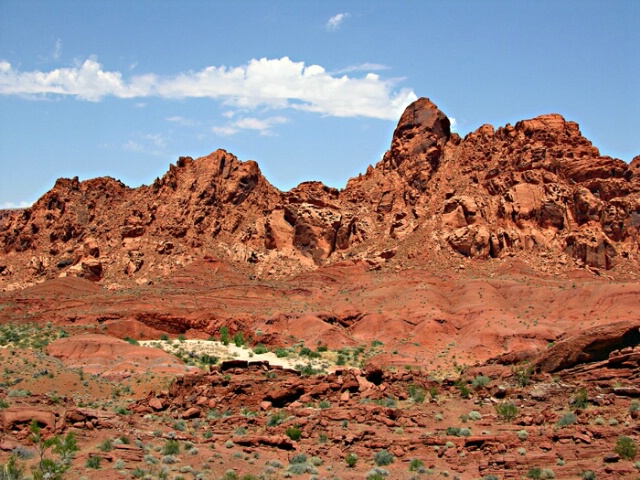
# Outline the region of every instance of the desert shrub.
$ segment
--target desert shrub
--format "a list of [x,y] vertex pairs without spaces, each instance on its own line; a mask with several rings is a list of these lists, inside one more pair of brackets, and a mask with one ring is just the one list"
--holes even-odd
[[178,462],[178,460],[175,455],[164,455],[162,458],[162,463],[165,464],[173,464]]
[[239,478],[238,477],[234,470],[230,469],[228,469],[224,474],[222,478],[224,479],[222,480],[236,480]]
[[518,413],[518,409],[516,405],[510,402],[502,402],[504,403],[495,404],[495,407],[494,407],[499,418],[508,421],[515,419]]
[[429,393],[432,398],[437,398],[438,394],[438,389],[437,385],[433,385],[429,387]]
[[517,453],[522,456],[526,455],[526,449],[521,447],[517,449]]
[[466,384],[459,384],[458,387],[460,394],[462,397],[463,398],[469,398],[471,394],[471,391]]
[[458,427],[448,427],[446,430],[446,435],[451,436],[460,436],[460,431],[462,430]]
[[35,455],[35,451],[25,447],[21,446],[18,446],[13,449],[12,454],[14,456],[22,460],[27,460],[32,459]]
[[463,437],[467,437],[471,436],[472,433],[470,429],[468,428],[461,428],[460,431],[460,436]]
[[409,469],[411,471],[417,471],[424,467],[424,463],[420,460],[416,458],[414,458],[410,460]]
[[114,449],[113,448],[113,443],[111,439],[104,439],[97,447],[98,449],[103,452],[109,452]]
[[534,466],[535,467],[531,467],[527,474],[527,478],[530,478],[534,480],[538,480],[542,479],[542,470],[540,467]]
[[324,462],[320,457],[316,456],[312,456],[309,460],[309,463],[314,466],[316,467],[320,466],[324,464]]
[[589,470],[582,472],[581,477],[584,480],[597,480],[597,476],[596,475],[593,471]]
[[629,413],[635,412],[636,411],[640,411],[640,401],[636,400],[633,400],[630,405],[629,409]]
[[375,463],[379,466],[385,466],[395,462],[395,457],[388,450],[384,449],[374,454],[374,459]]
[[127,336],[123,339],[127,342],[133,345],[139,345],[139,344],[138,340],[135,339]]
[[562,427],[570,425],[576,422],[577,421],[577,417],[574,413],[570,412],[569,413],[565,413],[557,422],[557,426]]
[[286,417],[285,412],[279,411],[278,412],[274,412],[269,418],[267,422],[267,426],[272,427],[278,426],[279,425],[285,421]]
[[253,352],[256,354],[264,354],[268,352],[269,351],[267,347],[264,344],[260,343],[253,348]]
[[119,470],[123,470],[126,466],[126,462],[122,459],[118,459],[114,464],[114,469]]
[[269,466],[275,468],[280,469],[284,468],[284,466],[279,460],[275,459],[267,461],[267,466]]
[[534,366],[524,364],[517,367],[513,367],[512,371],[516,378],[517,384],[525,388],[530,382],[530,378],[534,371]]
[[528,436],[528,432],[527,431],[523,429],[524,430],[519,430],[516,434],[518,438],[519,439],[523,441],[527,440]]
[[630,437],[626,436],[622,436],[618,438],[616,445],[615,452],[622,458],[628,460],[632,460],[636,457],[637,451],[637,446],[635,441]]
[[476,411],[472,411],[468,413],[468,418],[473,421],[477,421],[482,419],[482,415],[478,412]]
[[31,391],[22,389],[12,389],[8,391],[7,396],[8,397],[27,397],[31,396]]
[[369,480],[385,480],[388,475],[389,475],[389,471],[388,470],[377,467],[376,467],[366,473],[366,479]]
[[320,401],[318,405],[320,409],[327,409],[331,407],[331,405],[329,401],[323,400],[324,401]]
[[102,457],[94,455],[91,455],[87,460],[85,464],[85,467],[93,469],[100,469],[100,465],[102,458]]
[[17,463],[15,455],[11,455],[6,464],[0,464],[0,480],[19,480],[23,479],[24,467]]
[[163,455],[175,455],[179,453],[180,449],[180,445],[178,441],[173,439],[168,439],[163,446],[162,451]]
[[303,453],[299,454],[297,454],[293,456],[290,460],[291,465],[292,464],[303,464],[307,462],[307,455]]
[[358,458],[358,456],[354,453],[349,453],[345,458],[346,465],[350,468],[354,468],[357,462]]
[[233,340],[235,345],[239,347],[243,346],[245,343],[243,332],[239,331],[234,335]]
[[143,478],[146,474],[145,470],[144,470],[140,467],[136,467],[131,473],[131,475],[135,478]]
[[200,362],[205,365],[216,365],[219,359],[214,355],[206,354],[202,354],[200,357]]
[[286,429],[285,433],[291,440],[296,441],[300,439],[302,434],[302,430],[296,426],[291,426]]
[[481,480],[501,480],[496,475],[490,474],[482,477]]
[[9,402],[5,399],[0,399],[0,409],[4,409],[9,407]]
[[477,375],[472,382],[472,386],[476,389],[487,387],[491,382],[490,378],[486,376],[482,375]]
[[222,326],[220,330],[220,340],[225,346],[229,345],[230,341],[230,337],[228,329],[226,326]]
[[280,348],[278,349],[276,349],[275,353],[278,358],[281,358],[288,357],[289,354],[287,350]]
[[585,388],[580,389],[571,403],[572,406],[578,409],[584,409],[588,407],[588,394]]
[[409,396],[413,402],[418,403],[422,403],[425,401],[427,392],[423,387],[412,384],[408,386],[408,392]]
[[604,418],[600,417],[598,417],[594,420],[594,424],[598,426],[602,426],[605,425],[606,422],[605,422]]

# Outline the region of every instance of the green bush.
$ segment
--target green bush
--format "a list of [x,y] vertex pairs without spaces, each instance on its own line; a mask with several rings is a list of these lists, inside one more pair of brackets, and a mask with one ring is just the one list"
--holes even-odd
[[409,469],[411,471],[417,471],[424,467],[424,463],[420,460],[416,458],[414,458],[410,460]]
[[97,456],[89,456],[85,464],[85,467],[93,469],[100,469],[100,465],[102,458],[103,457]]
[[499,404],[495,404],[495,409],[498,416],[500,418],[507,421],[510,421],[516,418],[518,414],[518,409],[516,405],[510,402],[504,402]]
[[280,348],[276,350],[275,353],[278,358],[281,358],[288,357],[289,354],[287,350]]
[[578,409],[583,409],[587,408],[589,403],[588,400],[588,394],[585,388],[581,388],[578,392],[576,396],[571,403],[573,407],[577,408]]
[[491,382],[490,378],[486,376],[482,375],[477,375],[472,382],[472,386],[476,389],[487,387]]
[[374,454],[374,459],[375,463],[379,466],[385,466],[394,463],[395,457],[388,450],[384,449]]
[[477,421],[482,419],[482,415],[478,412],[476,411],[472,411],[468,413],[468,418],[473,421]]
[[222,326],[220,330],[220,340],[225,346],[229,345],[230,341],[230,337],[228,329],[226,326]]
[[113,448],[113,443],[111,439],[104,439],[100,444],[99,443],[97,448],[101,451],[104,452],[109,452],[114,449]]
[[269,418],[267,422],[267,426],[272,427],[278,426],[279,425],[284,422],[284,421],[286,417],[285,413],[281,411],[277,411],[279,412],[274,412]]
[[234,335],[233,340],[236,346],[239,347],[243,346],[245,343],[243,332],[239,331]]
[[307,462],[307,455],[303,453],[302,453],[294,455],[290,460],[290,464],[303,464]]
[[411,384],[408,388],[408,393],[412,401],[416,403],[423,403],[426,398],[426,391],[423,387]]
[[460,431],[462,430],[458,427],[448,427],[446,430],[446,435],[451,436],[460,436]]
[[358,458],[358,456],[354,453],[349,453],[345,458],[346,463],[349,468],[354,468],[357,462]]
[[618,438],[616,445],[615,452],[622,458],[628,460],[632,460],[636,457],[637,453],[637,446],[635,441],[630,437],[626,436],[622,436]]
[[264,354],[269,352],[268,348],[264,345],[264,344],[260,343],[253,348],[253,352],[256,354]]
[[175,455],[179,453],[180,449],[180,445],[178,441],[173,439],[168,439],[163,446],[162,451],[163,455]]
[[288,427],[285,432],[285,433],[291,440],[296,441],[300,439],[302,434],[302,430],[296,426],[291,426],[293,427]]
[[582,472],[582,474],[581,476],[583,480],[597,480],[597,476],[596,475],[593,471],[589,470]]
[[577,421],[577,417],[574,413],[570,412],[569,413],[565,413],[557,422],[557,426],[562,427],[567,426],[573,424]]

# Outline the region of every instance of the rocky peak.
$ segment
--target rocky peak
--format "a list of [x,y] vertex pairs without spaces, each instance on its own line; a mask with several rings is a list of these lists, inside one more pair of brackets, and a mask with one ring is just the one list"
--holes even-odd
[[433,173],[439,166],[444,147],[451,135],[450,128],[450,122],[446,115],[428,98],[420,98],[405,109],[394,132],[390,150],[384,156],[382,163],[385,170],[395,170],[411,184],[420,191],[424,191],[427,183]]

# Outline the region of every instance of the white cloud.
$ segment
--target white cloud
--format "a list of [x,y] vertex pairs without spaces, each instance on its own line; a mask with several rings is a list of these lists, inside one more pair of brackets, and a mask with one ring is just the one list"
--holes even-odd
[[449,117],[450,123],[450,129],[452,132],[456,132],[457,130],[457,122],[455,118],[451,117]]
[[34,202],[29,202],[23,201],[18,203],[10,202],[5,202],[1,204],[0,205],[0,210],[3,209],[17,209],[28,208],[32,206]]
[[217,134],[223,136],[230,136],[235,134],[239,131],[238,129],[231,126],[214,126],[213,128],[212,126],[212,131]]
[[60,68],[45,72],[41,71],[21,72],[5,61],[0,61],[0,94],[36,96],[61,95],[73,96],[83,100],[99,101],[106,96],[128,99],[133,98],[155,97],[181,99],[190,98],[207,98],[220,100],[230,107],[249,109],[261,107],[281,109],[288,108],[319,113],[323,115],[343,117],[359,116],[391,120],[397,120],[406,106],[417,98],[413,90],[405,88],[393,91],[398,80],[383,80],[377,74],[369,73],[362,77],[331,74],[319,65],[306,66],[304,62],[295,62],[286,57],[278,59],[254,59],[239,67],[211,66],[198,71],[189,71],[170,77],[162,77],[152,74],[133,76],[128,82],[119,71],[108,71],[92,57],[74,68]]
[[54,50],[52,55],[55,60],[59,60],[61,56],[62,52],[62,43],[60,39],[57,39],[55,43]]
[[370,71],[368,72],[375,71],[386,70],[391,68],[385,65],[373,63],[363,63],[361,64],[357,64],[348,66],[342,69],[332,72],[334,75],[354,72],[361,71]]
[[330,31],[334,31],[337,30],[342,23],[349,15],[349,13],[339,13],[330,18],[325,25],[325,28]]
[[148,155],[158,156],[162,156],[165,154],[164,150],[167,144],[166,139],[160,134],[140,134],[136,140],[130,140],[122,146],[125,150]]
[[183,126],[189,127],[198,125],[198,122],[195,121],[191,119],[186,118],[179,116],[173,116],[165,118],[165,120]]
[[273,126],[280,124],[287,123],[287,118],[280,116],[276,116],[263,119],[252,117],[245,117],[241,118],[236,121],[224,126],[216,126],[212,128],[213,132],[219,135],[226,136],[234,135],[235,134],[242,130],[252,130],[257,131],[262,135],[271,135]]

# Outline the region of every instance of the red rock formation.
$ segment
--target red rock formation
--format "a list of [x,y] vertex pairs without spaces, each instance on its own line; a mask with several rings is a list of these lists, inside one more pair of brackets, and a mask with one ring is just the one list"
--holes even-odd
[[85,181],[62,179],[31,208],[5,218],[0,226],[0,283],[9,284],[67,275],[111,281],[167,274],[197,257],[212,254],[249,266],[258,276],[270,273],[284,275],[353,257],[375,263],[393,256],[398,263],[413,258],[427,258],[439,252],[475,258],[499,258],[513,252],[556,258],[560,268],[567,264],[566,255],[580,265],[610,270],[620,263],[637,264],[640,221],[640,182],[638,157],[630,164],[602,156],[580,132],[577,124],[552,113],[496,129],[487,124],[463,138],[451,133],[449,120],[430,100],[421,98],[409,106],[400,119],[388,151],[377,165],[349,182],[342,192],[315,182],[304,183],[288,192],[281,192],[268,183],[254,161],[242,162],[222,149],[196,160],[184,156],[152,185],[132,189],[109,177]]

